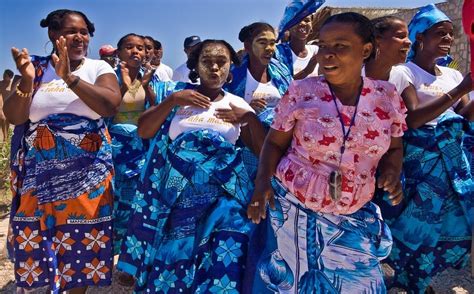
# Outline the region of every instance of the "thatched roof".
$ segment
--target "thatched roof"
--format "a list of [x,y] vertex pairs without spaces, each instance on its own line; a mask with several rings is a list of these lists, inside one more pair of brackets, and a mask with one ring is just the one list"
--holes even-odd
[[[322,24],[329,16],[340,13],[347,12],[356,12],[366,16],[370,19],[381,17],[387,15],[393,15],[398,16],[405,20],[408,23],[412,17],[419,8],[383,8],[361,7],[336,7],[326,6],[314,13],[313,22],[313,29],[311,35],[309,36],[309,40],[313,40],[316,39],[320,28]],[[445,11],[448,6],[448,2],[442,2],[435,5],[442,10]]]
[[315,12],[313,19],[313,32],[309,37],[310,41],[316,39],[319,29],[324,21],[332,15],[345,12],[356,12],[366,16],[371,19],[387,15],[392,15],[401,13],[407,11],[414,9],[396,8],[378,8],[356,7],[333,7],[327,6]]

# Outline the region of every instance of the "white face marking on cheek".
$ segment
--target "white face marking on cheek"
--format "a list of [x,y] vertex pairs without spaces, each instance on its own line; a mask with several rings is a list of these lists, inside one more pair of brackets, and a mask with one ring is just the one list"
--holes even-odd
[[206,55],[209,56],[213,56],[226,55],[227,51],[225,47],[219,46],[206,46],[208,47],[204,48],[201,54],[204,56]]
[[[209,78],[213,74],[219,74],[219,80],[225,82],[226,77],[227,77],[230,65],[230,61],[222,65],[221,61],[223,57],[229,60],[229,53],[227,48],[223,46],[219,45],[212,45],[204,47],[201,53],[197,68],[197,70],[202,80]],[[217,71],[215,68],[217,62]]]

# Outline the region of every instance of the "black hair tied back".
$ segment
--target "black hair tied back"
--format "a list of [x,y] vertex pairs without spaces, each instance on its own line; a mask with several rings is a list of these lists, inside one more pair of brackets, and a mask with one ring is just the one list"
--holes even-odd
[[85,14],[81,12],[67,9],[61,9],[50,12],[45,19],[40,20],[40,26],[44,28],[48,28],[49,30],[56,31],[60,30],[62,28],[64,19],[67,15],[74,14],[81,16],[85,22],[87,26],[89,33],[91,37],[93,36],[95,31],[95,27],[93,23],[89,20]]
[[267,31],[271,31],[275,34],[275,30],[270,24],[263,22],[256,22],[249,25],[243,27],[240,31],[238,37],[241,42],[251,42],[256,36],[262,32]]

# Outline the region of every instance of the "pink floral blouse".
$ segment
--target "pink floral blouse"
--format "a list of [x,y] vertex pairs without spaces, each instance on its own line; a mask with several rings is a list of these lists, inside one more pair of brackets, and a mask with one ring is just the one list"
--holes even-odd
[[[379,160],[389,148],[392,137],[400,137],[406,129],[405,117],[406,109],[402,99],[396,91],[394,86],[388,82],[364,78],[364,86],[361,94],[354,125],[347,140],[340,169],[342,173],[342,197],[334,203],[329,194],[328,175],[338,167],[341,155],[340,148],[343,142],[343,135],[340,120],[329,88],[324,78],[320,76],[293,82],[277,107],[272,128],[284,132],[293,130],[292,144],[277,166],[276,176],[305,206],[315,211],[338,214],[352,214],[372,199],[375,186],[375,173]],[[336,102],[347,131],[356,106],[344,106],[337,98]]]

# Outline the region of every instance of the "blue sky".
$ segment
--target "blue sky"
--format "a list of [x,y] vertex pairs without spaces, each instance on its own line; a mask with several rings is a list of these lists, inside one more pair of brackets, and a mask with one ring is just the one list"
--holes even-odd
[[[79,10],[85,13],[96,26],[96,32],[90,43],[90,58],[98,58],[98,48],[104,44],[111,44],[115,46],[120,37],[131,32],[151,36],[161,41],[164,46],[164,62],[174,68],[186,60],[183,50],[183,41],[186,36],[193,35],[199,35],[202,39],[211,38],[228,40],[237,50],[243,46],[237,38],[238,33],[242,27],[255,21],[265,21],[275,26],[279,23],[288,0],[81,0],[0,0],[0,71],[9,68],[15,70],[10,51],[11,46],[19,48],[28,48],[30,54],[45,55],[51,51],[51,43],[47,44],[47,30],[39,26],[40,20],[46,17],[48,13],[56,9],[65,8]],[[325,5],[332,6],[362,6],[387,7],[387,0],[365,0],[362,5],[360,1],[348,0],[328,0]],[[390,2],[393,7],[416,7],[432,2],[425,0],[394,0]]]

